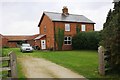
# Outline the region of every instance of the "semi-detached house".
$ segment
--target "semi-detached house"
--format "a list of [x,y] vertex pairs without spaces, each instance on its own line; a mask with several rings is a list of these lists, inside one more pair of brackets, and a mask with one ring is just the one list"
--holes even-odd
[[79,27],[80,31],[94,31],[94,25],[95,23],[83,15],[70,14],[68,13],[68,9],[67,7],[63,7],[62,12],[63,13],[49,12],[43,12],[43,14],[41,18],[38,26],[39,28],[40,33],[39,33],[40,35],[35,42],[38,43],[39,43],[39,47],[42,49],[49,49],[54,48],[52,49],[56,50],[58,49],[57,44],[55,40],[55,36],[57,28],[65,29],[64,30],[64,40],[62,49],[65,50],[71,50],[72,48],[72,37],[77,34],[76,28]]

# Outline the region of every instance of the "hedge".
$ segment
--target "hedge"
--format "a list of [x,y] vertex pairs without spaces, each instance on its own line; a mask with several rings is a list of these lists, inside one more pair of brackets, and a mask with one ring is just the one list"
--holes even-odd
[[100,32],[96,32],[98,31],[94,32],[81,32],[76,35],[72,38],[72,45],[73,49],[78,50],[85,50],[83,49],[88,50],[97,50],[98,49],[98,45],[101,37]]

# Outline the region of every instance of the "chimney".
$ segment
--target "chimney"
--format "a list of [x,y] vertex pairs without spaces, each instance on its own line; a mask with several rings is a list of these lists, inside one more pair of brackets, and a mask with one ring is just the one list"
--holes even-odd
[[62,14],[65,15],[69,15],[67,6],[64,6],[62,10]]

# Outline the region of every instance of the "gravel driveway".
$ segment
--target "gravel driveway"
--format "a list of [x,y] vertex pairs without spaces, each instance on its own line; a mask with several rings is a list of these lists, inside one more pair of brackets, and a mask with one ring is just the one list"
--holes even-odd
[[29,78],[84,78],[84,77],[68,69],[54,63],[50,61],[46,60],[42,58],[38,58],[28,57],[25,57],[17,59],[19,60],[23,68],[23,72],[24,72],[26,77]]

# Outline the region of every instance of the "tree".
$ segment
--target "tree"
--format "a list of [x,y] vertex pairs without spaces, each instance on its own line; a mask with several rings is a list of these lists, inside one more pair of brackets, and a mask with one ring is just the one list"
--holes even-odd
[[64,39],[64,30],[60,28],[59,28],[55,31],[57,31],[56,34],[55,38],[57,43],[58,49],[58,50],[62,50],[63,43]]
[[109,54],[111,55],[109,58],[109,62],[108,60],[106,64],[109,64],[109,69],[110,67],[109,71],[110,73],[112,72],[116,72],[120,73],[120,1],[119,3],[115,3],[113,12],[111,9],[108,13],[107,18],[105,24],[104,22],[104,27],[102,33],[102,41],[100,43],[103,47],[104,45],[104,48],[109,50]]

